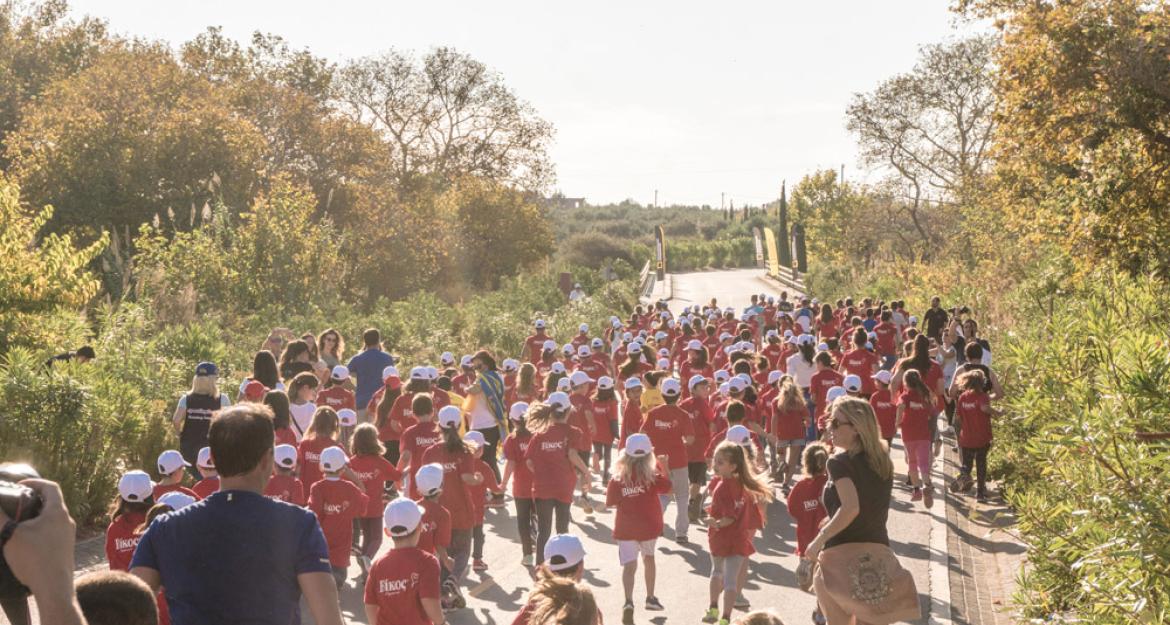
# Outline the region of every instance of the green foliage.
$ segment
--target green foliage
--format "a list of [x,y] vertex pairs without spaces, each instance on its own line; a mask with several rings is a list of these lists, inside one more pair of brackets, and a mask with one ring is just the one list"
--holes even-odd
[[567,239],[558,245],[558,256],[568,263],[586,266],[593,268],[601,268],[608,260],[621,259],[627,262],[632,262],[634,257],[631,253],[628,245],[624,245],[616,238],[594,231],[573,234]]

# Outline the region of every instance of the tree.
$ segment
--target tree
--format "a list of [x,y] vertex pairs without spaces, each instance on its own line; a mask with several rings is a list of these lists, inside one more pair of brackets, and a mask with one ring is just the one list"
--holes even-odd
[[459,256],[462,272],[469,284],[479,289],[496,289],[502,277],[513,275],[521,269],[547,257],[553,250],[553,234],[543,209],[532,197],[497,183],[471,178],[462,178],[443,198],[457,216],[459,233]]
[[353,61],[342,69],[337,92],[351,116],[377,130],[387,141],[388,163],[395,182],[409,190],[422,177],[431,176],[446,183],[467,175],[540,193],[550,188],[555,175],[547,151],[554,129],[504,84],[502,78],[477,60],[448,48],[437,48],[419,61],[397,51]]
[[1004,186],[1010,215],[1033,237],[1059,242],[1076,257],[1091,262],[1112,257],[1133,273],[1154,270],[1164,277],[1170,275],[1170,225],[1165,216],[1170,200],[1170,28],[1170,15],[1164,4],[1130,0],[1028,0],[960,0],[958,8],[976,16],[996,18],[1002,29],[1003,40],[996,56],[1002,113],[995,154],[998,161],[997,180]]
[[227,206],[245,206],[256,191],[256,177],[261,164],[262,138],[254,126],[234,113],[223,93],[210,82],[184,71],[165,48],[135,44],[120,46],[102,54],[93,64],[75,75],[55,82],[36,103],[26,108],[20,127],[8,137],[7,153],[28,200],[34,204],[52,204],[56,209],[53,226],[98,229],[137,226],[169,211],[186,212],[221,198]]

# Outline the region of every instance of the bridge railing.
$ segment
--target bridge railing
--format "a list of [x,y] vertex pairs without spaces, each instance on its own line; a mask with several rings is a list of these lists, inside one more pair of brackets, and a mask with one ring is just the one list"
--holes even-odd
[[799,274],[792,269],[782,265],[778,265],[776,272],[769,272],[769,276],[787,287],[803,294],[806,292],[803,280]]
[[651,271],[652,261],[647,261],[641,271],[639,281],[639,296],[644,300],[648,300],[653,292],[656,278],[655,272]]

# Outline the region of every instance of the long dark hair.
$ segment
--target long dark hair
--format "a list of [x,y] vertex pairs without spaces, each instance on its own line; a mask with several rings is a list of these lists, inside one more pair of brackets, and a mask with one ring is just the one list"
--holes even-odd
[[378,428],[383,427],[388,417],[395,402],[402,394],[401,384],[399,387],[394,389],[386,388],[376,407],[376,424]]
[[154,504],[153,496],[148,495],[146,499],[140,502],[134,502],[126,501],[119,494],[109,507],[109,513],[111,521],[115,520],[124,514],[137,513],[145,514]]
[[614,388],[605,389],[597,388],[592,399],[594,401],[611,401],[616,400],[616,394]]
[[251,379],[262,383],[266,387],[270,389],[274,389],[280,381],[279,374],[275,357],[272,353],[266,350],[261,350],[254,355]]
[[262,403],[270,407],[273,412],[273,425],[274,429],[289,428],[291,423],[290,408],[290,403],[287,395],[285,391],[277,390],[270,390],[264,396]]
[[820,323],[826,323],[830,322],[833,318],[833,312],[831,307],[827,302],[822,305],[820,316]]
[[550,394],[557,391],[557,387],[560,380],[568,376],[566,373],[554,373],[550,372],[545,380],[545,391],[546,395]]
[[440,430],[443,436],[443,441],[444,449],[449,453],[471,453],[470,447],[464,442],[460,433],[460,428],[458,422],[450,427],[444,427],[440,426]]
[[288,343],[283,352],[280,359],[280,368],[283,369],[293,362],[302,354],[308,353],[312,355],[308,343],[303,340],[298,339]]
[[923,399],[928,400],[933,394],[924,381],[921,374],[915,369],[906,370],[903,380],[907,388],[919,394]]
[[692,351],[693,354],[697,354],[697,358],[695,358],[694,364],[691,366],[701,369],[707,366],[708,362],[708,355],[706,347],[702,347],[701,349]]
[[909,368],[917,371],[924,376],[927,375],[930,370],[932,363],[929,351],[929,338],[924,334],[918,334],[914,339],[911,354],[909,357],[903,359],[898,363],[900,368],[905,369]]
[[815,349],[813,345],[808,343],[799,343],[798,350],[806,364],[813,364],[815,356]]
[[645,350],[640,350],[632,353],[627,353],[627,357],[619,371],[620,377],[626,378],[634,376],[640,371],[640,364]]

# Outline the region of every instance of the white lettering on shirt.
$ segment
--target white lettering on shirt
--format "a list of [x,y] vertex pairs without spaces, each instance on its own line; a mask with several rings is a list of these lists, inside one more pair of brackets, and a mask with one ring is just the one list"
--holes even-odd
[[541,451],[550,451],[563,450],[565,447],[565,441],[542,441],[541,446]]
[[125,551],[134,550],[139,543],[140,537],[135,537],[131,538],[115,538],[115,546],[118,551]]

